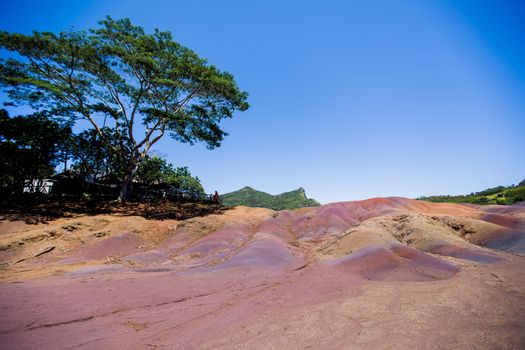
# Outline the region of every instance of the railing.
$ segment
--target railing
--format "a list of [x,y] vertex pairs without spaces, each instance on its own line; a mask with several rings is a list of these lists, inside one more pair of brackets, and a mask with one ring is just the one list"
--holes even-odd
[[[214,195],[197,192],[177,189],[176,187],[169,185],[155,185],[133,184],[131,185],[129,197],[130,200],[143,201],[166,200],[173,202],[191,202],[214,203],[213,196]],[[97,183],[89,184],[88,188],[83,191],[99,200],[110,200],[118,198],[120,191],[120,183]],[[61,194],[58,190],[55,194]]]

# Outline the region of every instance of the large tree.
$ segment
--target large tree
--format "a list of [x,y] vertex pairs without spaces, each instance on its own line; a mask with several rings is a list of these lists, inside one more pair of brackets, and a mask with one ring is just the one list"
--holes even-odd
[[[12,52],[8,57],[0,59],[0,81],[5,89],[12,105],[28,104],[36,110],[72,118],[87,120],[107,146],[120,160],[125,171],[121,188],[121,199],[127,195],[128,187],[139,165],[153,145],[167,133],[176,140],[187,143],[204,142],[210,149],[219,146],[226,134],[220,127],[219,122],[224,118],[230,118],[236,110],[244,111],[248,108],[247,93],[240,90],[231,74],[221,71],[189,49],[174,41],[170,32],[156,30],[147,34],[143,28],[132,24],[129,19],[115,20],[107,16],[100,24],[100,28],[87,31],[68,31],[59,33],[35,32],[31,35],[0,32],[0,48]],[[129,141],[129,147],[117,147],[107,138],[102,126],[108,127],[123,140]]]

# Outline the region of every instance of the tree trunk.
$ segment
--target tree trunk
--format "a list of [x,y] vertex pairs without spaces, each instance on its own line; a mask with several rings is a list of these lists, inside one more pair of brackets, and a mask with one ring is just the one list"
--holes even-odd
[[119,201],[123,201],[124,200],[128,197],[129,193],[129,186],[131,183],[133,178],[133,174],[129,173],[131,174],[126,175],[126,176],[121,185],[119,196]]
[[119,201],[123,201],[123,200],[127,199],[130,193],[130,185],[138,168],[138,165],[132,165],[127,172],[127,174],[121,184],[121,187],[119,195]]
[[119,196],[119,201],[123,201],[123,200],[127,199],[130,193],[130,185],[138,169],[140,164],[144,158],[148,149],[152,145],[148,145],[146,150],[141,153],[136,150],[135,156],[128,164],[127,169],[127,173],[121,185]]

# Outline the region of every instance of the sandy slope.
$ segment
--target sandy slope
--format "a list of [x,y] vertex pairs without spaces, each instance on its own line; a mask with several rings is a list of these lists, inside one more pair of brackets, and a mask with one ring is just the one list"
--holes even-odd
[[147,220],[141,217],[106,215],[63,218],[44,224],[30,225],[9,221],[0,221],[0,343],[3,349],[109,349],[266,348],[429,349],[518,349],[525,348],[525,206],[501,207],[429,203],[394,197],[341,203],[284,212],[238,207],[220,214],[185,220]]

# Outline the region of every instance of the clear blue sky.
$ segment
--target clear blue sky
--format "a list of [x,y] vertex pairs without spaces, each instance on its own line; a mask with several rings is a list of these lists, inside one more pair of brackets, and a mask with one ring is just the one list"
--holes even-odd
[[97,21],[107,14],[115,18],[127,17],[149,30],[155,28],[172,31],[176,40],[189,47],[218,67],[234,74],[240,87],[250,93],[251,109],[222,124],[230,135],[219,149],[209,151],[203,145],[187,146],[166,138],[154,147],[176,165],[186,165],[201,179],[206,190],[225,193],[247,185],[274,194],[303,186],[310,196],[324,203],[391,195],[414,197],[421,195],[467,193],[493,186],[515,184],[525,177],[525,2],[520,0],[468,1],[399,0],[381,1],[123,1],[18,1],[0,2],[0,29],[27,33],[33,30],[58,31],[71,28],[83,29],[94,27]]

